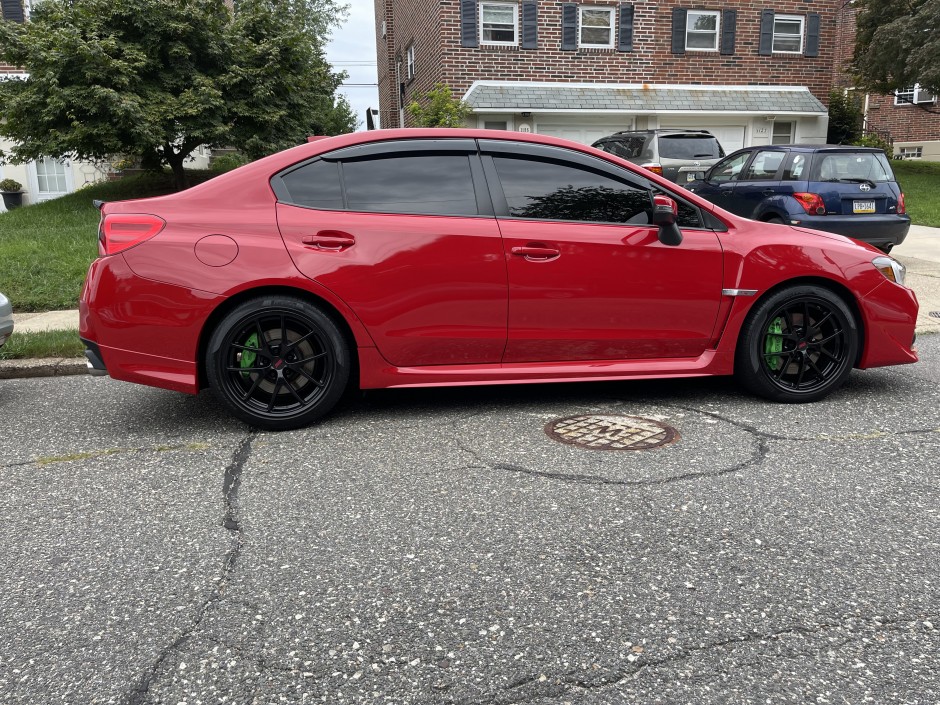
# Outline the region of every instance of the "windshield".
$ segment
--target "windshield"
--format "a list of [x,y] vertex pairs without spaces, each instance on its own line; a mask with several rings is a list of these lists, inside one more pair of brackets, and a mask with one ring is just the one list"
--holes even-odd
[[837,153],[818,153],[815,158],[811,180],[827,182],[860,182],[865,181],[879,183],[894,181],[895,179],[889,163],[884,153],[868,152],[839,152]]
[[725,156],[716,138],[711,135],[696,135],[680,134],[678,135],[661,135],[659,139],[659,155],[661,159],[715,159]]

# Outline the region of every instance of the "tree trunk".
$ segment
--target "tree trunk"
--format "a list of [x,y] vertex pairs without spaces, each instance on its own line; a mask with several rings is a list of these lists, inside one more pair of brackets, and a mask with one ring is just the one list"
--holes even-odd
[[182,153],[177,153],[170,148],[164,151],[166,160],[172,171],[174,176],[175,187],[177,191],[185,190],[188,186],[186,173],[183,165],[186,154]]

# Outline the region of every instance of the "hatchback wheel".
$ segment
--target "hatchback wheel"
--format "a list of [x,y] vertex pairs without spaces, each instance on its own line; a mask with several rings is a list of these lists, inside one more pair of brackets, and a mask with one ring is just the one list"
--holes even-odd
[[738,344],[735,371],[742,383],[754,393],[779,402],[809,402],[823,398],[842,384],[854,366],[859,344],[858,326],[852,313],[841,297],[826,289],[812,286],[799,286],[780,291],[758,305],[749,315],[742,329]]
[[329,316],[307,302],[286,295],[251,299],[230,312],[217,326],[209,342],[206,365],[210,386],[236,416],[251,425],[266,430],[285,430],[304,426],[328,413],[342,396],[350,375],[350,353],[343,335]]

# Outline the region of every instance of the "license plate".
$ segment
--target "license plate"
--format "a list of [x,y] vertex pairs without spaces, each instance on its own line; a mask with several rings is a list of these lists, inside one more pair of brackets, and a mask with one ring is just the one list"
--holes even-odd
[[862,201],[857,200],[853,202],[853,213],[874,213],[876,212],[874,200]]
[[686,172],[685,174],[687,182],[691,182],[703,178],[705,172]]

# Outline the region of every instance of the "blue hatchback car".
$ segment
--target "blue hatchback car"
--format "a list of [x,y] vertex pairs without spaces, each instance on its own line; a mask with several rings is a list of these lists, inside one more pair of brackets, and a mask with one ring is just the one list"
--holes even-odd
[[793,225],[840,234],[869,243],[886,252],[904,241],[910,226],[910,217],[906,214],[903,194],[895,179],[889,160],[881,149],[835,145],[766,145],[748,147],[734,152],[713,166],[702,179],[688,184],[688,189],[731,212],[755,220]]

